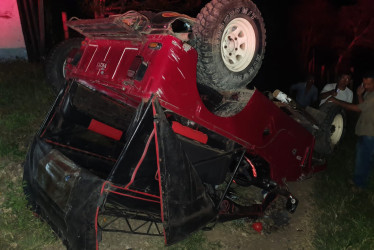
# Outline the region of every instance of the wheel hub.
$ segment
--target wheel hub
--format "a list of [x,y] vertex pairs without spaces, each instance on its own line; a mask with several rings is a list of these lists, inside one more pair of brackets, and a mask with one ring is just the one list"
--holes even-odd
[[228,69],[234,72],[239,72],[245,69],[250,64],[253,59],[256,47],[256,35],[254,30],[252,26],[248,20],[243,18],[235,18],[228,24],[224,30],[221,41],[221,52],[222,58],[224,63]]
[[228,41],[229,39],[228,44],[229,45],[225,45],[225,50],[226,48],[227,52],[232,53],[236,50],[234,49],[237,49],[237,44],[235,44],[234,40],[232,40],[229,36]]
[[338,114],[335,116],[330,128],[331,136],[331,141],[332,145],[336,145],[340,140],[343,133],[344,126],[343,117],[341,114]]

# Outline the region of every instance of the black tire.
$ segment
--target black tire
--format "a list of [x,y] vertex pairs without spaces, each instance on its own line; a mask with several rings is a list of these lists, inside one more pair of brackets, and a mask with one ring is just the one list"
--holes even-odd
[[343,108],[333,103],[324,103],[320,108],[326,115],[323,121],[320,122],[320,129],[316,136],[315,152],[320,155],[325,156],[331,154],[336,146],[340,143],[345,133],[346,127],[346,114]]
[[79,49],[84,38],[71,38],[73,39],[66,40],[60,43],[52,49],[47,58],[45,64],[45,70],[46,80],[48,84],[50,84],[55,92],[58,93],[61,88],[65,85],[65,66],[66,60],[68,56],[72,49]]
[[260,12],[254,3],[249,0],[213,0],[200,11],[197,17],[197,23],[193,26],[193,31],[196,41],[196,46],[199,56],[197,67],[197,81],[201,84],[205,84],[217,89],[226,90],[233,90],[247,86],[253,79],[259,70],[265,53],[266,37],[265,26]]

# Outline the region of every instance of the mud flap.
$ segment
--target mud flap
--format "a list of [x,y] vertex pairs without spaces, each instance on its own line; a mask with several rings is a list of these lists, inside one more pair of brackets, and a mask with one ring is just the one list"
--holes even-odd
[[159,103],[156,99],[153,103],[153,108],[155,120],[154,122],[156,130],[156,149],[158,153],[158,163],[159,175],[161,186],[160,190],[162,199],[161,215],[164,227],[166,244],[169,245],[186,238],[190,233],[199,229],[215,218],[217,214],[214,208],[214,203],[206,192],[203,184],[195,169],[190,162],[180,143],[167,120]]
[[51,146],[36,137],[29,151],[24,167],[25,193],[31,204],[35,206],[36,211],[49,223],[54,230],[63,240],[69,249],[96,249],[96,235],[95,224],[96,212],[100,196],[100,191],[104,181],[84,169],[80,168],[57,150],[51,149]]

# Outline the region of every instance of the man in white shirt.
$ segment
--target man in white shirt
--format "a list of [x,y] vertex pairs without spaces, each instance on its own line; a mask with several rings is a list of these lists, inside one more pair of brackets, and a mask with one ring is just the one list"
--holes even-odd
[[325,103],[330,96],[332,96],[339,100],[349,103],[352,103],[353,99],[353,92],[347,87],[349,84],[351,80],[351,78],[349,74],[341,74],[339,78],[338,83],[336,83],[326,84],[322,90],[320,96],[321,99],[320,106]]

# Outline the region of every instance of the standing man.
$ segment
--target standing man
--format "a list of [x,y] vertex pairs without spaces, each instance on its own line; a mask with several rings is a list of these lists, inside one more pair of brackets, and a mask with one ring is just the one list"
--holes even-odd
[[374,71],[366,73],[363,77],[363,83],[357,90],[358,104],[352,104],[338,100],[332,96],[327,100],[342,106],[343,108],[361,113],[357,122],[355,132],[358,137],[358,140],[356,150],[356,158],[354,176],[354,182],[357,187],[362,188],[367,187],[370,173],[374,165]]
[[351,76],[348,74],[343,74],[339,76],[338,83],[336,83],[326,84],[322,90],[320,96],[321,99],[320,106],[325,103],[330,96],[332,96],[339,100],[349,103],[352,103],[353,97],[353,92],[347,86],[350,84],[351,80]]
[[293,96],[295,92],[296,99],[295,97],[297,103],[303,107],[309,106],[313,106],[313,104],[315,104],[318,99],[318,91],[315,85],[314,86],[315,79],[313,75],[309,75],[306,82],[303,82],[297,83],[291,86],[290,91],[290,95]]

